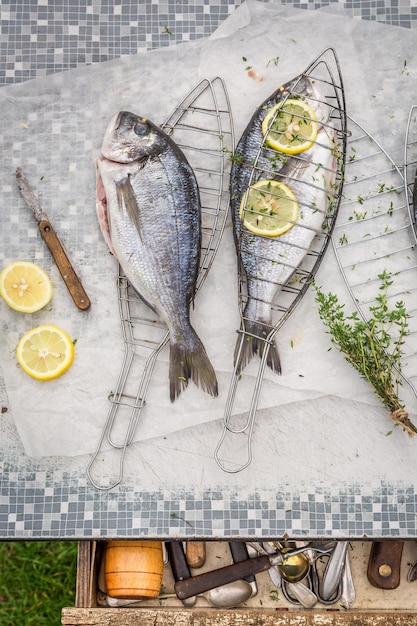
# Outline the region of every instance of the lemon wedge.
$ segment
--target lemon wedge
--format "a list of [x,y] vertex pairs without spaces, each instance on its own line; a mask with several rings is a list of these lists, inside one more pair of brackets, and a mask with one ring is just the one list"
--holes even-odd
[[316,139],[318,131],[317,117],[314,111],[307,103],[300,99],[288,99],[284,102],[280,102],[269,111],[262,122],[262,132],[268,145],[275,150],[288,154],[297,154],[309,149]]
[[240,207],[240,217],[243,221],[244,226],[253,233],[265,236],[276,237],[285,233],[295,224],[298,218],[299,206],[296,197],[290,188],[281,182],[274,180],[261,180],[250,187],[245,193],[242,199]]
[[49,325],[43,325],[32,329],[25,333],[20,340],[16,352],[18,361],[24,371],[35,379],[43,381],[51,380],[60,376],[71,366],[74,358],[74,343],[67,334],[61,329],[55,326]]
[[34,263],[23,261],[16,261],[7,265],[2,271],[0,275],[0,294],[9,306],[17,311],[29,313],[36,312],[48,304],[51,299],[53,291],[51,282],[44,270]]

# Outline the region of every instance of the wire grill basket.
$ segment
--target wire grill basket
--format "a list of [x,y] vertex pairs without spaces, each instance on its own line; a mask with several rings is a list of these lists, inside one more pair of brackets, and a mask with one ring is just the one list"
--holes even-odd
[[[166,133],[170,135],[181,149],[195,172],[199,188],[202,211],[202,237],[201,254],[196,289],[196,294],[200,290],[215,257],[223,233],[229,205],[228,182],[229,152],[233,150],[234,140],[229,101],[224,83],[217,77],[212,80],[204,79],[188,94],[162,126]],[[87,467],[87,475],[90,481],[97,489],[110,490],[122,481],[126,450],[136,432],[157,359],[168,342],[169,337],[167,328],[139,298],[119,267],[118,287],[119,308],[125,347],[124,358],[116,387],[110,398],[110,407],[98,446]],[[108,467],[100,468],[100,455],[106,442],[119,453],[118,475],[109,480],[107,475]],[[121,430],[124,434],[120,440],[116,433]]]

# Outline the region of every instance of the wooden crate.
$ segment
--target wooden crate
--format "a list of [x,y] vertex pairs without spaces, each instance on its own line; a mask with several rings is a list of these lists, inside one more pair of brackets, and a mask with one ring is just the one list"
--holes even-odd
[[[317,610],[273,609],[268,608],[232,609],[219,610],[214,608],[195,608],[191,609],[158,607],[148,608],[102,608],[97,606],[97,598],[99,567],[103,544],[95,541],[81,541],[79,545],[77,569],[76,596],[76,606],[63,608],[61,622],[62,626],[417,626],[417,611],[386,611],[376,610],[342,611],[338,609]],[[414,592],[410,587],[410,593]]]

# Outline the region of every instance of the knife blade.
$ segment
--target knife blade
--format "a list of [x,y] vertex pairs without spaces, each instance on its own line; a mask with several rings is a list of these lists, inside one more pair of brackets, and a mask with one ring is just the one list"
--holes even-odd
[[90,306],[91,302],[81,283],[81,282],[72,265],[65,250],[46,213],[42,208],[29,183],[21,168],[19,166],[16,171],[16,177],[17,185],[28,207],[34,216],[38,226],[41,236],[51,253],[72,298],[77,307],[81,310],[87,310]]

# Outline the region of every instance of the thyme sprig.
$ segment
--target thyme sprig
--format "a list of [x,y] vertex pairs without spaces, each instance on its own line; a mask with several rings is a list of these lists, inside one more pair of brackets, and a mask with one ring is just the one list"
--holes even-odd
[[394,422],[411,436],[417,433],[417,429],[409,418],[404,406],[399,399],[399,388],[401,384],[402,350],[404,339],[408,333],[408,315],[403,301],[397,301],[392,309],[388,305],[388,291],[393,282],[391,274],[385,271],[378,276],[381,282],[375,305],[369,308],[370,316],[369,320],[363,320],[356,311],[346,317],[344,310],[344,305],[340,303],[337,296],[331,293],[325,294],[315,285],[319,316],[327,327],[333,344],[343,353],[347,361],[371,384],[374,391],[389,411]]

